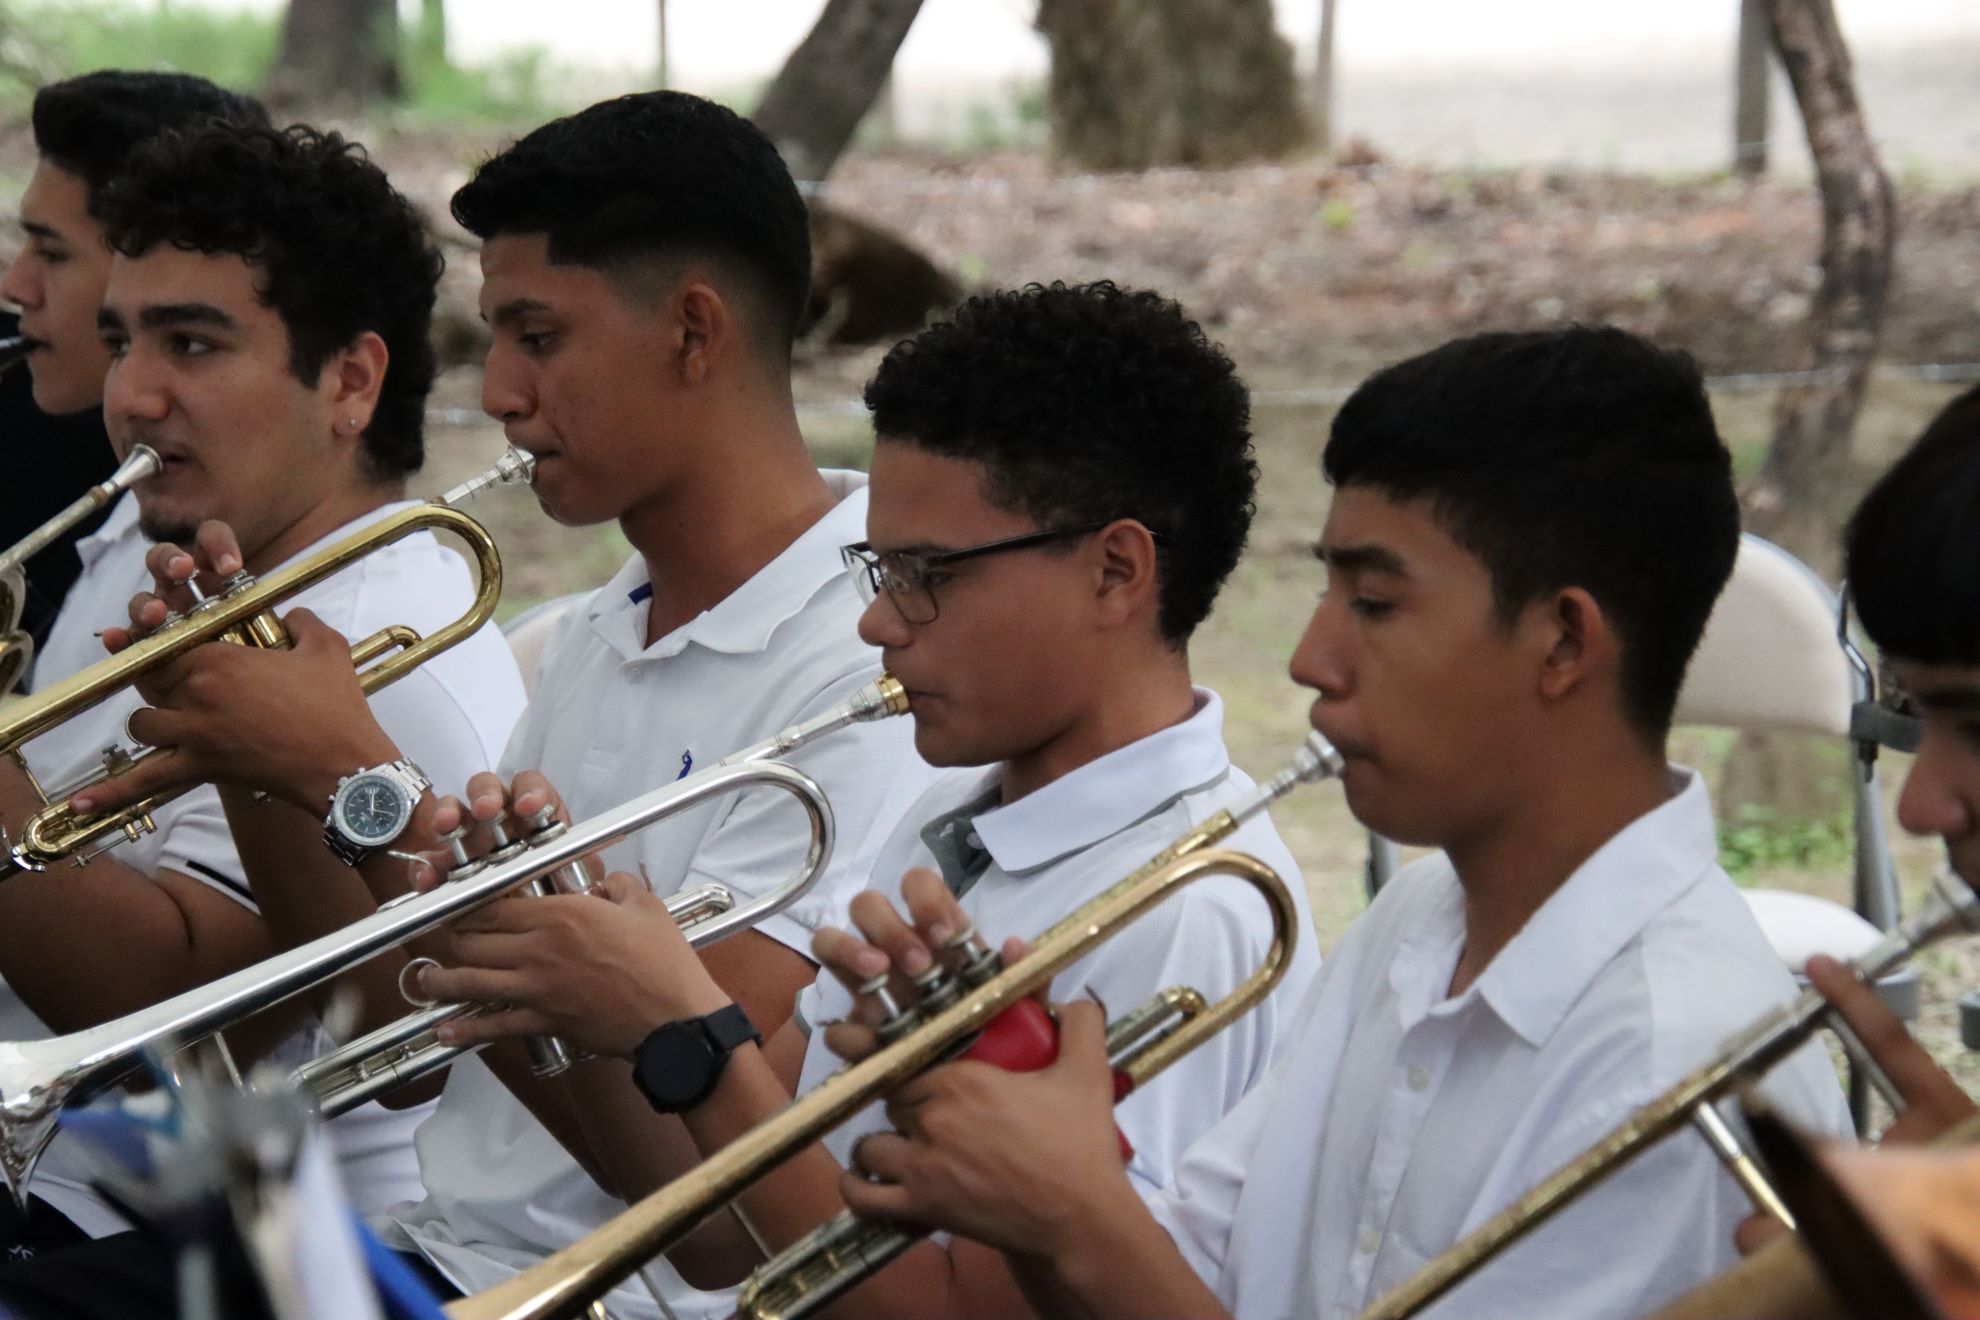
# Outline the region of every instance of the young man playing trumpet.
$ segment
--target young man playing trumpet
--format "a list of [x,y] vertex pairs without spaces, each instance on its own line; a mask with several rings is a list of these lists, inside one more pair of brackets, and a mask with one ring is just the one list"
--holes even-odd
[[[810,279],[804,202],[769,140],[734,113],[697,97],[662,91],[616,99],[541,127],[486,162],[453,200],[455,217],[483,240],[481,308],[495,335],[484,370],[483,406],[537,462],[535,492],[548,514],[573,525],[617,521],[635,551],[613,580],[569,611],[544,653],[535,695],[494,775],[465,780],[479,850],[497,813],[534,814],[555,784],[570,815],[585,819],[836,706],[879,675],[878,654],[855,630],[863,602],[839,550],[866,527],[864,476],[818,470],[800,434],[790,386],[791,348]],[[505,1278],[607,1221],[639,1190],[619,1152],[686,1140],[635,1093],[621,1060],[580,1063],[559,1080],[535,1079],[520,1042],[456,1063],[417,1142],[424,1196],[381,1217],[386,1239],[423,1259],[449,1286],[472,1293]],[[367,716],[347,658],[305,645],[281,654],[204,647],[147,689],[159,710],[140,730],[175,748],[187,767],[317,809],[341,775],[403,755],[391,730]],[[927,783],[904,720],[849,727],[790,758],[827,791],[840,836],[834,866],[800,903],[705,952],[708,970],[763,1030],[775,1030],[816,970],[807,953],[812,931],[843,906],[865,844]],[[611,866],[642,871],[658,895],[717,881],[748,902],[799,868],[811,843],[805,818],[781,793],[760,793],[703,804],[605,851]],[[459,824],[461,805],[423,796],[399,850]],[[365,864],[372,903],[404,890],[407,867],[381,855]],[[376,1027],[409,1011],[390,978],[367,997],[363,1026]],[[656,1315],[650,1296],[627,1287],[607,1301],[620,1318]],[[199,538],[202,569],[232,552],[228,529],[208,526]],[[142,767],[97,801],[127,800],[156,786]],[[194,566],[153,560],[168,585]],[[438,1076],[389,1098],[394,1103],[433,1092]],[[138,623],[156,623],[161,601],[137,602]]]
[[[1898,821],[1911,833],[1943,839],[1948,867],[1965,883],[1980,889],[1980,549],[1980,390],[1971,390],[1950,403],[1863,499],[1845,533],[1845,573],[1851,600],[1897,687],[1920,720],[1921,738],[1897,800]],[[1896,1085],[1907,1107],[1882,1137],[1883,1150],[1831,1145],[1821,1155],[1889,1247],[1949,1317],[1980,1315],[1980,1160],[1969,1151],[1926,1150],[1921,1145],[1976,1115],[1974,1100],[1938,1066],[1871,989],[1833,959],[1817,958],[1808,966],[1809,979],[1829,998]],[[1780,1232],[1777,1224],[1748,1221],[1741,1242],[1749,1249]]]
[[[421,465],[424,403],[434,370],[426,333],[441,261],[413,210],[355,144],[303,127],[282,131],[217,123],[154,140],[133,157],[95,204],[113,257],[96,319],[109,366],[104,388],[106,424],[120,453],[144,442],[165,460],[81,545],[85,571],[64,605],[34,678],[37,691],[105,658],[97,631],[125,621],[130,598],[152,582],[145,559],[154,542],[186,539],[204,519],[225,518],[240,530],[232,568],[264,574],[403,505],[406,478]],[[254,802],[232,789],[198,788],[153,811],[154,832],[84,862],[0,879],[0,967],[9,987],[3,1039],[71,1031],[145,1007],[348,921],[364,890],[325,845],[324,807]],[[375,696],[374,711],[424,772],[457,782],[491,764],[522,703],[521,685],[502,638],[491,627]],[[430,631],[466,611],[474,591],[460,558],[418,533],[301,593],[289,622],[304,652],[334,654],[349,672],[347,641],[393,624]],[[49,792],[91,770],[105,747],[148,738],[140,693],[126,688],[25,746],[25,763]],[[418,1117],[371,1109],[355,1111],[334,1128],[356,1201],[380,1209],[418,1185],[409,1141]],[[86,1234],[115,1230],[122,1220],[64,1178],[53,1155],[35,1189]],[[13,841],[44,804],[21,765],[0,762],[0,821]],[[287,1038],[301,1017],[289,1012],[260,1036]]]
[[[1340,411],[1322,462],[1336,493],[1317,549],[1330,581],[1291,663],[1294,679],[1318,692],[1311,719],[1346,756],[1345,792],[1359,820],[1390,837],[1445,850],[1399,873],[1329,955],[1279,1068],[1182,1159],[1168,1189],[1144,1199],[1121,1172],[1097,1007],[1067,1004],[1059,1062],[1025,1076],[952,1063],[902,1087],[888,1108],[900,1133],[868,1137],[840,1190],[852,1210],[949,1230],[1003,1248],[1032,1306],[1042,1315],[1351,1318],[1718,1050],[1726,1037],[1794,989],[1715,857],[1714,825],[1699,776],[1666,763],[1664,739],[1686,664],[1732,565],[1738,528],[1729,464],[1694,365],[1616,330],[1578,329],[1464,339],[1376,374]],[[1702,1142],[1679,1138],[1651,1150],[1449,1294],[1435,1315],[1630,1318],[1724,1265],[1745,1200]],[[1819,1050],[1801,1052],[1764,1089],[1782,1110],[1826,1132],[1848,1130],[1840,1088]],[[848,983],[864,978],[874,950],[842,945],[829,961]]]
[[[1191,683],[1187,646],[1245,543],[1254,487],[1246,395],[1229,362],[1172,301],[1103,284],[984,294],[889,355],[866,392],[877,435],[865,538],[847,550],[871,599],[859,627],[911,694],[917,750],[932,764],[982,768],[949,777],[917,801],[874,858],[873,879],[914,906],[939,893],[966,923],[1039,933],[1252,787],[1224,749],[1220,699]],[[820,1029],[852,1007],[829,977],[804,991],[792,1022],[696,1070],[662,1063],[705,1022],[732,1012],[732,1000],[688,951],[663,908],[626,876],[613,877],[608,898],[496,904],[458,924],[451,967],[423,974],[429,994],[511,1005],[452,1029],[464,1042],[548,1031],[636,1063],[636,1075],[654,1107],[680,1115],[694,1144],[684,1158],[659,1147],[615,1152],[650,1184],[678,1175],[822,1081],[836,1066]],[[1268,821],[1254,820],[1226,845],[1263,858],[1288,880],[1300,910],[1288,977],[1266,1003],[1127,1102],[1119,1113],[1136,1184],[1159,1187],[1181,1151],[1263,1075],[1316,960],[1298,872]],[[1243,884],[1212,879],[1157,909],[1072,971],[1064,985],[1126,1011],[1169,986],[1192,986],[1214,1001],[1251,973],[1270,945],[1268,914]],[[961,1245],[921,1247],[839,1304],[844,1315],[909,1317],[1021,1304],[996,1253]],[[782,1248],[842,1209],[835,1183],[858,1137],[881,1123],[877,1108],[750,1192],[741,1207],[759,1242]],[[738,1235],[707,1234],[674,1251],[666,1301],[677,1315],[728,1315],[734,1295],[691,1291],[734,1283],[761,1255]],[[901,927],[871,893],[854,902],[853,915],[883,945]],[[911,1006],[931,961],[908,959],[893,992]]]
[[[16,542],[110,473],[116,463],[102,420],[103,381],[110,362],[94,321],[113,256],[90,207],[137,148],[157,134],[210,119],[265,125],[268,116],[257,102],[196,77],[177,73],[104,70],[46,85],[35,93],[30,119],[38,161],[19,202],[23,244],[0,278],[0,297],[20,309],[18,318],[0,315],[0,336],[21,335],[26,362],[0,379],[0,435],[4,435],[8,479],[0,484],[0,550]],[[82,569],[74,544],[102,523],[99,515],[77,526],[27,562],[22,627],[38,644],[45,641],[64,596]]]

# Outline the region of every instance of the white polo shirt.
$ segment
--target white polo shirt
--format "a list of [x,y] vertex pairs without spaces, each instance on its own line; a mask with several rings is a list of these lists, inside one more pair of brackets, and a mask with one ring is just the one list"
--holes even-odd
[[[498,630],[491,625],[369,698],[374,713],[387,734],[444,790],[493,765],[524,704],[520,676]],[[294,597],[279,610],[305,606],[352,640],[397,623],[429,633],[460,616],[473,600],[473,577],[461,557],[424,532],[400,539]],[[100,630],[127,622],[130,598],[152,586],[143,558],[152,545],[139,529],[136,497],[126,494],[95,533],[77,542],[83,568],[36,660],[33,687],[44,688],[104,658]],[[216,788],[203,785],[152,812],[158,831],[118,847],[115,859],[145,874],[169,868],[193,877],[253,908]],[[388,1111],[373,1103],[332,1123],[344,1181],[358,1206],[380,1209],[416,1192],[418,1181],[409,1141],[425,1110]],[[52,790],[94,767],[107,746],[125,744],[124,721],[144,703],[134,689],[127,689],[26,745],[27,760],[39,781]],[[35,1189],[91,1232],[113,1231],[122,1221],[103,1217],[91,1193],[75,1194],[60,1184],[60,1138]],[[40,1038],[48,1028],[0,984],[0,1039]],[[369,512],[299,553],[297,559],[411,504],[399,501]],[[301,1040],[282,1055],[300,1061],[320,1042]]]
[[[863,539],[867,503],[862,473],[825,473],[840,502],[723,602],[649,646],[644,643],[650,585],[637,556],[561,626],[546,648],[534,697],[502,760],[505,776],[530,767],[544,771],[579,820],[623,802],[838,705],[880,673],[878,652],[860,640],[855,627],[864,606],[839,554],[842,546]],[[473,1058],[453,1065],[437,1111],[416,1138],[426,1199],[393,1209],[379,1229],[394,1246],[417,1249],[466,1291],[478,1291],[568,1245],[626,1208],[602,1190],[483,1064]],[[810,937],[862,886],[870,868],[862,861],[934,775],[915,754],[908,719],[888,719],[843,729],[789,758],[827,790],[840,836],[831,868],[807,897],[757,929],[809,956]],[[798,866],[810,840],[801,810],[781,791],[759,790],[707,804],[662,823],[605,852],[611,868],[645,872],[662,897],[694,883],[721,882],[737,892],[739,904],[776,886]],[[649,1297],[622,1289],[608,1305],[621,1318],[652,1313]]]
[[[918,866],[938,870],[993,948],[1010,936],[1034,937],[1147,862],[1189,830],[1255,786],[1244,772],[1231,765],[1223,736],[1221,699],[1200,687],[1190,718],[1086,764],[1008,805],[999,805],[1000,769],[948,776],[925,794],[877,854],[872,887],[898,896],[904,872]],[[1267,999],[1121,1103],[1116,1119],[1134,1150],[1129,1175],[1147,1195],[1165,1185],[1182,1153],[1266,1075],[1288,1037],[1290,1020],[1320,966],[1300,870],[1268,817],[1260,815],[1217,846],[1256,856],[1284,878],[1299,910],[1294,951],[1286,976]],[[1264,903],[1250,886],[1229,877],[1210,877],[1190,885],[1060,974],[1051,991],[1057,1001],[1094,997],[1116,1018],[1168,987],[1192,986],[1214,1001],[1254,972],[1271,940],[1271,924]],[[656,1282],[668,1278],[668,1299],[680,1317],[727,1316],[736,1293],[695,1293],[661,1261],[647,1271]],[[797,1003],[802,1024],[827,1024],[849,1014],[853,997],[828,973],[822,973]],[[824,1138],[833,1157],[846,1166],[859,1137],[889,1128],[883,1106],[877,1103]],[[802,1065],[799,1093],[808,1092],[843,1066],[813,1031]]]
[[[1400,872],[1338,944],[1299,1014],[1286,1061],[1228,1117],[1184,1156],[1171,1187],[1150,1203],[1188,1260],[1240,1320],[1348,1320],[1719,1051],[1727,1038],[1796,992],[1794,984],[1716,859],[1715,827],[1701,778],[1674,770],[1673,798],[1626,827],[1571,876],[1462,995],[1446,994],[1465,938],[1463,895],[1448,860],[1432,856]],[[1657,1146],[1461,1285],[1427,1314],[1454,1320],[1628,1320],[1733,1263],[1732,1230],[1751,1208],[1700,1138],[1681,1132]],[[1818,1045],[1801,1051],[1771,1074],[1762,1090],[1793,1123],[1836,1136],[1851,1131],[1840,1085]]]

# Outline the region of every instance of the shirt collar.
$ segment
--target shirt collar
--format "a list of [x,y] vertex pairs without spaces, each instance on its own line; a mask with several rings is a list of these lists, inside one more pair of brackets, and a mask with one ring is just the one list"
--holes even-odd
[[1596,977],[1659,914],[1715,870],[1717,854],[1716,830],[1702,775],[1672,767],[1675,792],[1667,801],[1631,823],[1599,849],[1540,907],[1479,978],[1475,988],[1504,1022],[1533,1046],[1544,1044]]
[[865,473],[830,470],[821,472],[838,503],[740,587],[714,606],[647,648],[643,643],[651,585],[643,559],[636,553],[589,603],[588,617],[594,632],[630,659],[646,653],[656,657],[674,655],[693,642],[723,653],[746,654],[763,651],[778,627],[801,610],[823,587],[847,572],[840,548],[864,538],[867,501]]
[[126,491],[112,505],[109,513],[95,531],[76,540],[75,547],[78,557],[85,568],[89,567],[110,547],[136,530],[139,516],[138,503],[134,493]]
[[1197,687],[1195,711],[1185,720],[1093,760],[1014,802],[992,808],[975,817],[973,824],[982,846],[1005,873],[1018,876],[1085,849],[1155,813],[1184,794],[1207,787],[1229,773],[1230,763],[1222,732],[1222,703],[1216,693]]

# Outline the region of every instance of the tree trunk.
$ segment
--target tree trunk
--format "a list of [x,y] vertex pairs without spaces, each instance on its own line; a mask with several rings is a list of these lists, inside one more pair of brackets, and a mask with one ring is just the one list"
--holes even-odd
[[1833,576],[1838,560],[1837,531],[1860,486],[1851,472],[1851,438],[1877,347],[1891,276],[1895,224],[1893,195],[1854,91],[1848,54],[1830,0],[1766,0],[1771,31],[1802,114],[1816,168],[1823,218],[1820,285],[1810,310],[1811,368],[1818,378],[1784,388],[1777,405],[1774,437],[1765,465],[1747,493],[1748,524]]
[[1331,153],[1333,148],[1334,74],[1334,43],[1336,27],[1336,0],[1321,0],[1320,20],[1316,54],[1313,139],[1317,149],[1324,153]]
[[822,181],[850,141],[887,80],[895,56],[921,6],[922,0],[829,0],[820,18],[768,88],[752,118],[777,144],[794,176],[802,181]]
[[289,0],[282,28],[279,54],[266,91],[272,104],[360,106],[382,99],[397,99],[403,90],[398,57],[398,26],[395,0]]
[[1751,179],[1765,173],[1769,151],[1770,49],[1766,0],[1740,0],[1735,71],[1735,106],[1733,136],[1733,165],[1738,176]]
[[1062,158],[1086,168],[1135,170],[1166,166],[1214,166],[1280,156],[1305,140],[1309,129],[1301,108],[1290,47],[1274,28],[1271,0],[1038,0],[1037,26],[1052,47],[1047,108],[1055,149]]
[[447,60],[447,35],[445,0],[421,0],[419,19],[415,39],[418,48],[419,64],[425,67],[444,67]]

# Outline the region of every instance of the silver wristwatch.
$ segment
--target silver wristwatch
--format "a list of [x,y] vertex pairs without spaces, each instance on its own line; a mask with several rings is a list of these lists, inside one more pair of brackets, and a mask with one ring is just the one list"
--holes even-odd
[[325,843],[345,865],[355,866],[399,837],[411,822],[418,799],[432,783],[411,760],[400,760],[357,772],[338,781],[325,822]]

